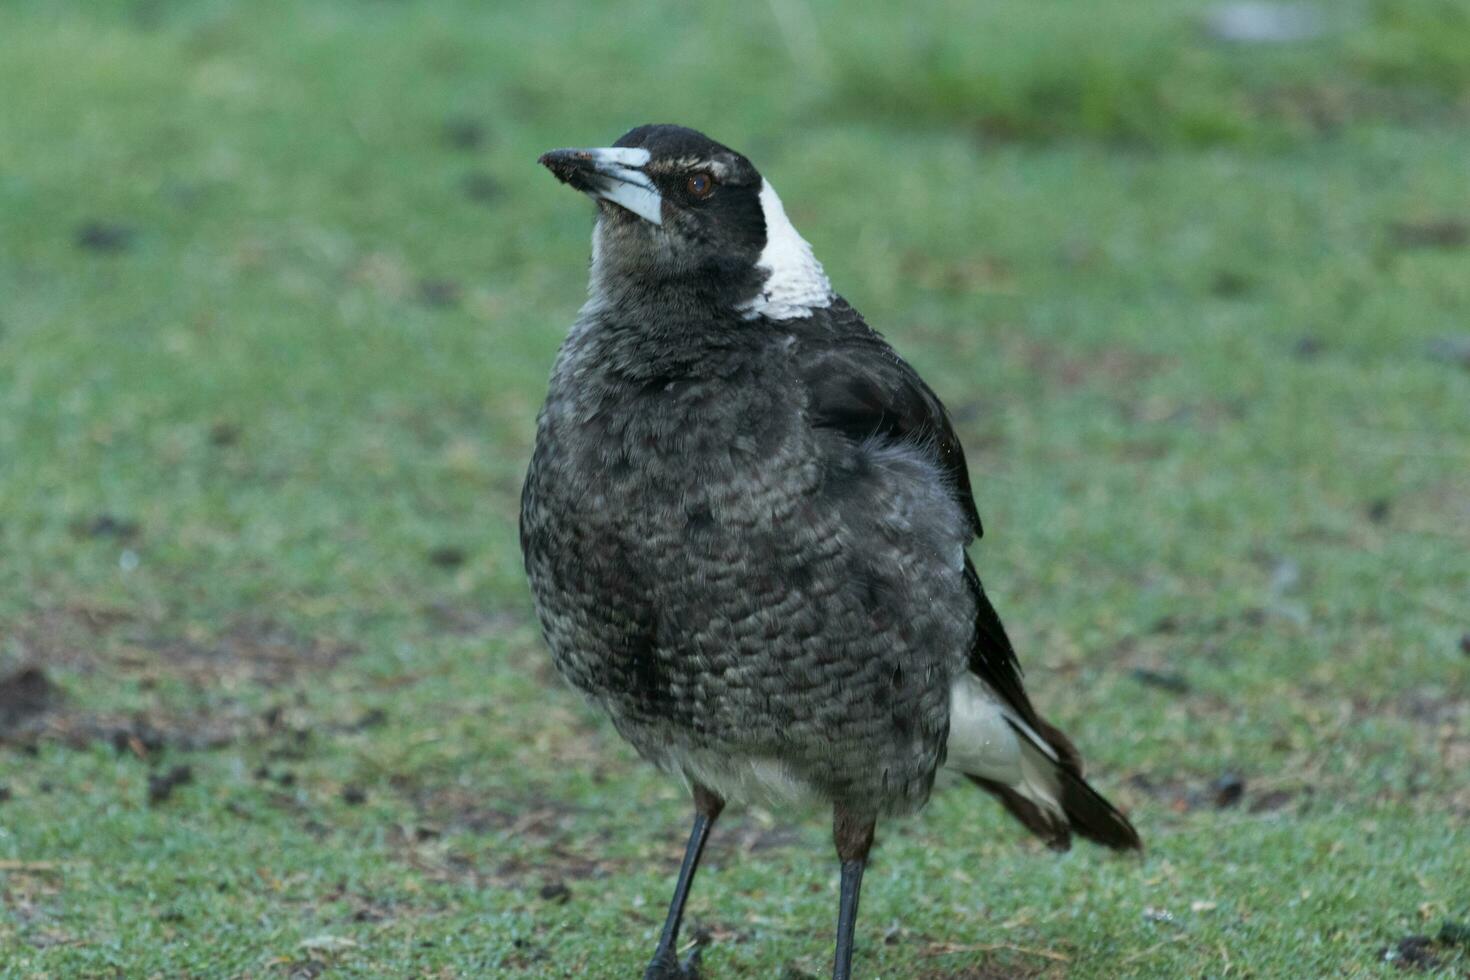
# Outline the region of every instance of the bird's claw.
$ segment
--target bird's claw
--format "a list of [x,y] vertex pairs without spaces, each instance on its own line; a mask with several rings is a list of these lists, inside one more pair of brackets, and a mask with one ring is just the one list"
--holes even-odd
[[682,964],[678,963],[676,953],[671,949],[660,949],[655,955],[644,974],[643,980],[700,980],[700,947],[696,946]]

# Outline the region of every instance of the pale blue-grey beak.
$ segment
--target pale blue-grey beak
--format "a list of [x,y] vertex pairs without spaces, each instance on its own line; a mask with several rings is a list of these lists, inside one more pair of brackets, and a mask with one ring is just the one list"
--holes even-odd
[[559,180],[591,196],[617,205],[656,225],[662,224],[662,198],[654,184],[643,170],[650,158],[649,151],[639,148],[608,147],[602,148],[552,150],[538,158]]

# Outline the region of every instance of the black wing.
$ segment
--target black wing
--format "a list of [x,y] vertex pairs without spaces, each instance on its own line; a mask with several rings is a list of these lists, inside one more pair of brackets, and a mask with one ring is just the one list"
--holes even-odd
[[[836,430],[856,440],[882,436],[927,448],[948,480],[951,493],[970,522],[975,538],[982,534],[963,449],[941,400],[916,373],[850,305],[839,298],[829,309],[818,312],[797,329],[810,335],[796,352],[797,366],[808,393],[808,408],[814,426]],[[977,610],[976,634],[968,665],[1034,727],[1041,724],[1024,689],[1018,659],[1001,622],[984,591],[974,566],[966,555],[964,577],[975,599]]]

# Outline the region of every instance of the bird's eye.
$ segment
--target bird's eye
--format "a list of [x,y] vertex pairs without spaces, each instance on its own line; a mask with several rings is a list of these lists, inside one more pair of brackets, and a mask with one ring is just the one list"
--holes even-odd
[[700,172],[691,175],[687,180],[686,187],[689,194],[696,198],[705,198],[713,191],[715,184],[713,177],[709,174],[704,172]]

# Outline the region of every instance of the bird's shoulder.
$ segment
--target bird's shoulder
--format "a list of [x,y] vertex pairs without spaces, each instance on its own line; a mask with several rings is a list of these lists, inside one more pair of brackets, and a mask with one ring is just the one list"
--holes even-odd
[[832,304],[791,325],[790,363],[806,391],[806,409],[813,426],[835,430],[855,440],[887,438],[921,447],[948,481],[950,492],[969,522],[976,538],[982,533],[963,448],[944,404],[910,364],[845,300],[838,296]]
[[[807,410],[814,425],[834,429],[855,440],[888,438],[922,447],[946,479],[951,496],[965,514],[977,538],[982,532],[963,448],[943,402],[919,375],[853,307],[839,297],[826,309],[815,311],[793,334],[791,357],[807,393]],[[962,572],[976,607],[975,635],[968,668],[984,680],[1031,725],[1040,724],[1023,686],[1019,661],[998,615],[988,599],[972,560],[966,554]]]

